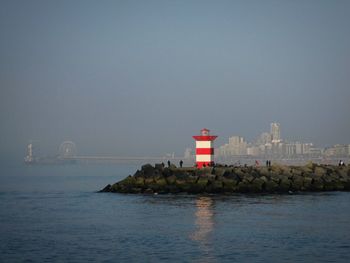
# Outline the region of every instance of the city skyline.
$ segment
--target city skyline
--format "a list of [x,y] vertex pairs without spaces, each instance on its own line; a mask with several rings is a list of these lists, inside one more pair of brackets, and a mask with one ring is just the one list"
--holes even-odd
[[[228,137],[228,143],[221,145],[217,145],[215,148],[215,154],[216,158],[237,156],[266,157],[278,158],[283,157],[287,157],[292,158],[300,156],[309,157],[315,157],[326,156],[333,157],[342,156],[346,157],[350,156],[350,144],[337,144],[327,147],[321,147],[305,140],[293,141],[287,138],[286,139],[281,136],[281,125],[277,122],[272,122],[270,125],[270,132],[263,132],[252,141],[246,141],[244,136],[236,135],[232,135]],[[89,159],[89,155],[95,158],[108,158],[112,157],[121,158],[132,158],[157,157],[152,155],[142,156],[137,155],[131,156],[113,156],[109,153],[101,153],[95,156],[93,152],[76,154],[77,152],[76,145],[70,141],[64,141],[58,148],[57,152],[39,156],[41,155],[40,150],[33,152],[33,144],[31,141],[27,147],[27,155],[25,156],[25,160],[30,160],[34,157],[55,156],[64,158],[63,148],[65,144],[72,145],[68,152],[71,157],[79,156],[84,158],[84,154]],[[158,157],[163,158],[168,158],[172,159],[177,158],[193,159],[194,155],[194,146],[192,145],[185,148],[183,155],[178,153],[175,158],[175,152],[171,151],[161,153]],[[74,152],[73,156],[70,152]]]
[[215,152],[216,158],[227,158],[237,156],[267,157],[276,158],[294,158],[300,156],[307,158],[326,156],[331,157],[343,156],[346,157],[350,156],[350,144],[337,144],[327,147],[322,147],[315,145],[310,141],[308,142],[304,140],[293,141],[287,138],[285,140],[281,135],[281,125],[277,122],[272,122],[270,125],[270,132],[263,131],[255,140],[249,142],[245,140],[244,136],[238,135],[231,135],[228,139],[228,143],[216,147]]

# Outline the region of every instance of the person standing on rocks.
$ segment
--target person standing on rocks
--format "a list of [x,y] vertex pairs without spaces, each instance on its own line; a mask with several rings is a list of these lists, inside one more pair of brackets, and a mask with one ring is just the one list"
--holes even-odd
[[179,163],[180,164],[180,168],[182,168],[183,164],[183,161],[181,159]]

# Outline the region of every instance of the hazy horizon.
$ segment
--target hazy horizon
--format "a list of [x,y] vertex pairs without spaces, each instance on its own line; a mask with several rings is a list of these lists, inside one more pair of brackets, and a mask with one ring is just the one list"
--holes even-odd
[[0,44],[0,155],[22,160],[29,140],[37,141],[44,153],[53,153],[64,139],[76,142],[79,154],[112,154],[124,156],[157,155],[174,152],[180,156],[186,147],[194,147],[193,135],[198,134],[200,129],[206,127],[219,136],[215,146],[228,142],[228,136],[239,135],[251,141],[264,131],[270,131],[270,122],[279,121],[283,139],[311,142],[319,146],[330,146],[336,144],[350,144],[350,124],[348,115],[350,111],[350,1],[307,1],[53,1],[1,1],[0,18],[1,39]]

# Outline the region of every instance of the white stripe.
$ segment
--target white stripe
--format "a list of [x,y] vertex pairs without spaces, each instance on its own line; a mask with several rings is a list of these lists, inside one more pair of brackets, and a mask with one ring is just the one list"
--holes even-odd
[[196,148],[212,148],[212,141],[196,141]]
[[211,162],[213,160],[213,156],[211,155],[196,155],[196,161],[199,162]]

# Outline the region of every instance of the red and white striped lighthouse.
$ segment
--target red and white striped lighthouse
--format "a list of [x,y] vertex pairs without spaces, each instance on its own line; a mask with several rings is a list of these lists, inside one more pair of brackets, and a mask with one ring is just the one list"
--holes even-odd
[[214,164],[213,160],[214,150],[213,145],[213,141],[218,137],[216,136],[211,136],[209,130],[205,128],[201,130],[201,135],[193,136],[193,137],[196,141],[196,163],[198,168],[202,168],[204,166],[210,166]]

